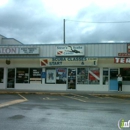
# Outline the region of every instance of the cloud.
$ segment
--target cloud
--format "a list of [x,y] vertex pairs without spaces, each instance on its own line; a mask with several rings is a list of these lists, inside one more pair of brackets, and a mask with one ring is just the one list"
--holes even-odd
[[[130,5],[128,1],[126,0],[123,3],[118,1],[118,4],[116,0],[116,2],[107,4],[100,2],[96,2],[93,0],[90,2],[82,3],[82,6],[76,7],[72,3],[68,6],[66,2],[60,2],[58,6],[53,2],[49,5],[50,0],[49,0],[47,4],[45,0],[9,0],[7,4],[3,6],[0,6],[0,14],[1,18],[0,23],[0,33],[5,36],[14,38],[20,41],[25,44],[35,44],[58,43],[63,43],[63,19],[66,19],[66,43],[85,43],[90,42],[113,41],[130,41],[129,35],[130,31],[129,29],[130,23],[93,23],[81,22],[84,21],[94,22],[107,21],[129,21],[130,11],[129,7]],[[69,14],[72,6],[73,11]],[[54,1],[58,3],[58,0]],[[62,7],[65,5],[64,9]],[[78,1],[76,4],[78,5]],[[68,21],[73,20],[75,21]]]
[[[60,41],[61,37],[61,26],[63,25],[63,21],[61,19],[57,19],[57,18],[50,14],[45,10],[44,11],[44,6],[38,6],[40,5],[35,3],[31,4],[31,1],[25,2],[25,1],[22,3],[23,0],[19,1],[15,0],[6,7],[7,8],[0,9],[0,14],[1,18],[0,23],[0,29],[2,33],[2,35],[4,35],[8,37],[13,37],[19,40],[24,43],[28,44],[39,43],[50,42],[55,41],[53,42]],[[60,22],[61,20],[61,25],[59,24]]]
[[[109,41],[113,41],[117,42],[122,41],[130,41],[129,32],[130,34],[129,25],[130,27],[130,22],[128,23],[116,23],[116,22],[123,21],[130,21],[128,16],[130,16],[129,10],[130,10],[127,5],[126,7],[128,8],[124,8],[124,4],[121,5],[121,4],[113,6],[112,8],[103,9],[98,6],[94,4],[93,4],[86,8],[82,9],[77,16],[76,19],[78,19],[78,22],[77,20],[71,21],[68,20],[68,28],[66,33],[67,41],[67,42],[78,43],[83,43],[92,42],[97,43],[95,42]],[[115,21],[115,23],[89,23],[92,22],[113,22]],[[69,32],[69,30],[70,26],[72,27],[71,30],[73,31]],[[67,35],[68,33],[68,37]]]

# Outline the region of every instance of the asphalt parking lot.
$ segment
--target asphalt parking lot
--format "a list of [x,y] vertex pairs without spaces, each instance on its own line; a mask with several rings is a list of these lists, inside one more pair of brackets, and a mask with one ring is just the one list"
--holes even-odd
[[104,96],[92,94],[82,94],[84,95],[70,93],[66,94],[63,93],[59,94],[54,93],[48,94],[22,94],[17,93],[13,94],[0,94],[0,113],[1,117],[0,126],[2,130],[24,130],[22,129],[31,130],[35,130],[33,129],[42,130],[111,130],[119,130],[118,126],[118,122],[120,119],[124,119],[126,121],[130,120],[130,115],[129,111],[130,105],[130,98],[128,97],[120,98],[118,97]]

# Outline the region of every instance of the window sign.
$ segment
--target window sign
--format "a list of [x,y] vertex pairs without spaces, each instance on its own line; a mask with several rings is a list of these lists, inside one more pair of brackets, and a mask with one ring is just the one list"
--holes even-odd
[[29,83],[29,69],[27,68],[17,68],[16,71],[16,75],[17,73],[16,78],[16,83]]
[[89,68],[89,84],[99,84],[100,80],[100,69],[98,68]]
[[55,83],[56,81],[56,70],[54,69],[47,69],[46,72],[46,83]]
[[67,69],[65,68],[56,68],[56,83],[59,84],[65,84],[66,83],[67,73]]
[[41,78],[46,78],[46,72],[42,72],[41,74]]
[[41,81],[41,76],[42,68],[30,68],[30,83],[41,83],[42,79]]

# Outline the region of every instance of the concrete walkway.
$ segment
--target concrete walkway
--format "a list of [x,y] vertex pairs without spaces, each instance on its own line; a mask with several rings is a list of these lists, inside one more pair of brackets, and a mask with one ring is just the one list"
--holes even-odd
[[83,95],[91,94],[99,96],[114,96],[118,97],[116,96],[121,97],[130,97],[130,92],[125,92],[121,91],[117,92],[119,91],[82,91],[72,90],[60,91],[52,90],[48,91],[44,90],[21,90],[17,89],[19,90],[15,89],[8,89],[4,90],[0,90],[0,94],[14,94],[12,93],[16,94],[14,93],[29,94],[56,94],[54,95],[59,94],[73,94],[71,93]]

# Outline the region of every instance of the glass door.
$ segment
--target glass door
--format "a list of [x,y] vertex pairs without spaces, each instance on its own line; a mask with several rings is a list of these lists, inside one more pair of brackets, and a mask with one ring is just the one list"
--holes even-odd
[[110,68],[110,80],[109,89],[112,90],[118,90],[117,76],[118,74],[118,68],[113,68],[115,69]]
[[7,75],[7,88],[14,88],[15,86],[14,87],[15,81],[15,69],[13,68],[8,68]]
[[76,68],[68,68],[68,86],[67,84],[68,88],[69,89],[76,89]]

